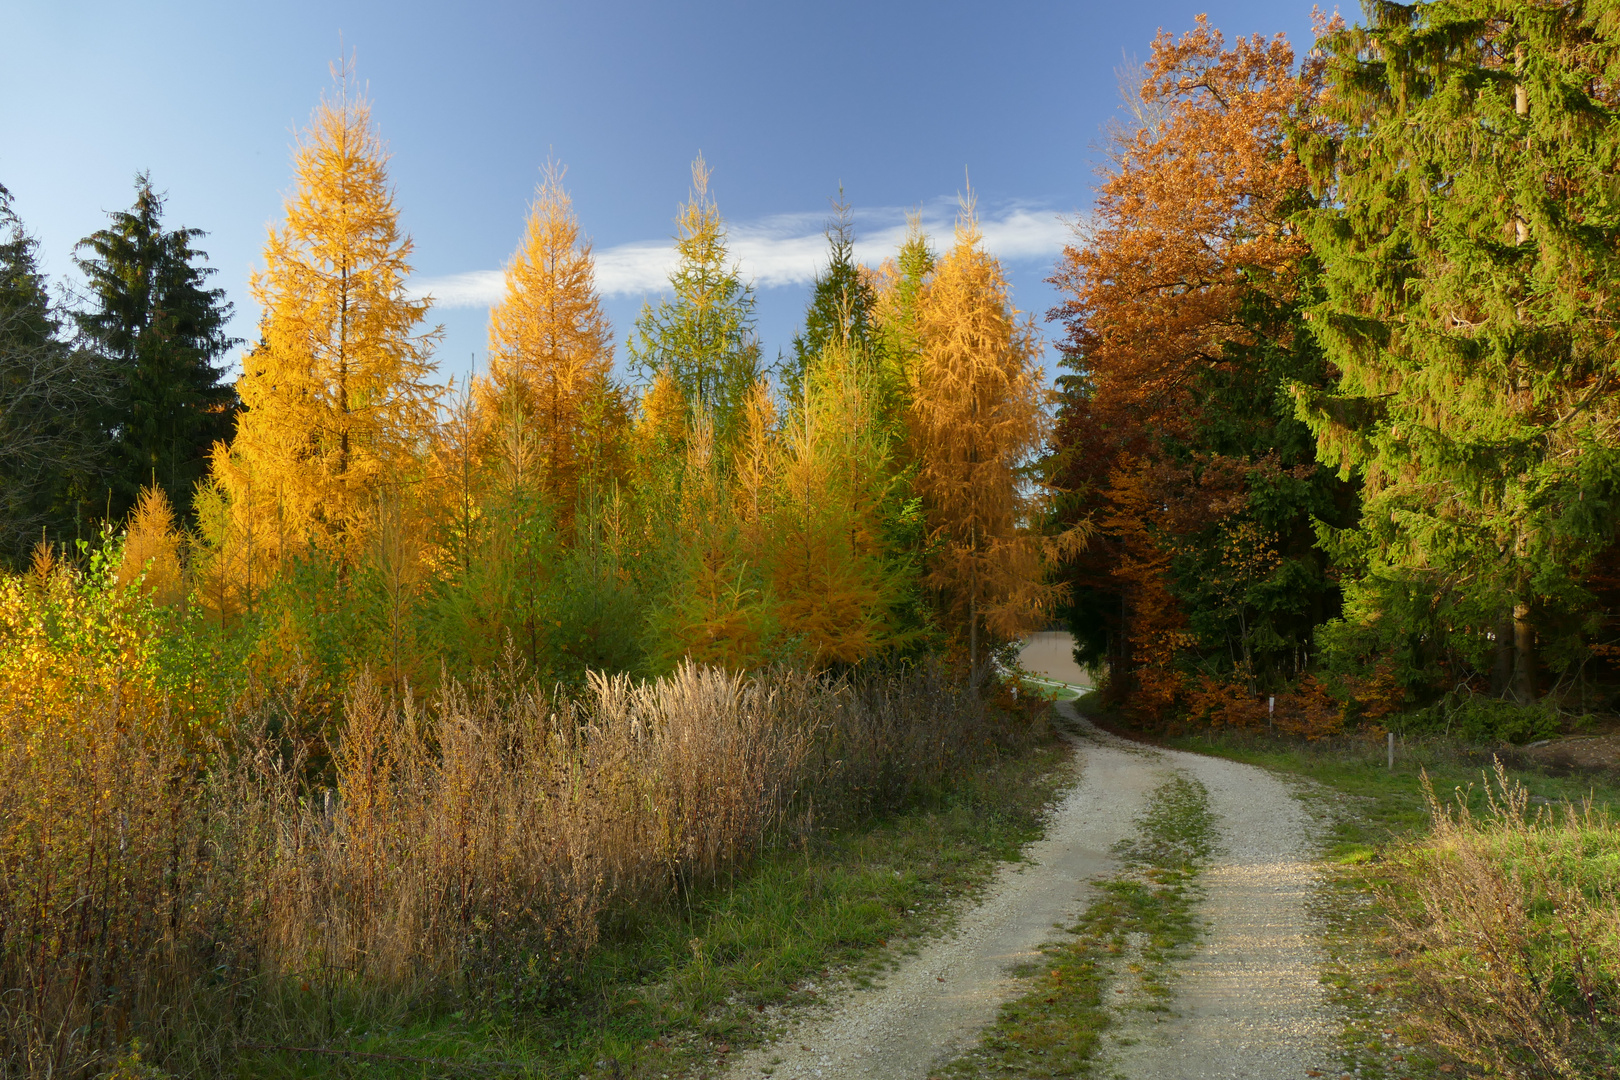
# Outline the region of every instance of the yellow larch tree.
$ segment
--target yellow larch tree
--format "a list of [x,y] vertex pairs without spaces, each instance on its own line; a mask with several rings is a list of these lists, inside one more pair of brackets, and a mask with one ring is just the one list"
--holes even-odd
[[888,642],[895,587],[884,561],[882,514],[884,496],[892,474],[888,439],[877,408],[876,379],[843,344],[829,344],[811,363],[803,382],[800,399],[781,436],[769,558],[774,613],[780,635],[797,641],[806,660],[820,668],[832,663],[855,663],[877,653]]
[[181,558],[182,537],[171,505],[162,488],[154,485],[142,488],[128,524],[122,556],[114,578],[120,586],[140,589],[161,606],[174,606],[185,600],[186,584]]
[[[914,485],[924,501],[934,546],[926,581],[941,597],[943,612],[965,638],[971,684],[977,686],[984,672],[986,636],[1007,641],[1037,627],[1056,597],[1056,588],[1044,581],[1044,563],[1050,548],[1031,528],[1040,496],[1025,485],[1019,471],[1041,447],[1046,430],[1045,395],[1035,330],[1029,322],[1019,324],[1000,263],[984,249],[971,195],[962,204],[952,249],[941,259],[917,297],[915,338],[918,354],[912,376],[908,426],[917,473]],[[1078,542],[1078,533],[1065,538],[1067,544]]]
[[[230,445],[216,445],[211,466],[215,497],[229,513],[212,545],[222,566],[280,566],[290,555],[316,546],[349,568],[363,557],[383,492],[415,477],[433,432],[438,393],[431,354],[439,331],[418,331],[431,301],[411,298],[406,289],[412,241],[401,233],[387,174],[388,154],[371,121],[369,102],[351,90],[352,70],[343,68],[335,98],[323,98],[294,152],[296,187],[286,200],[284,228],[271,231],[265,249],[266,267],[251,277],[252,293],[262,309],[259,343],[244,358],[238,392],[245,407]],[[231,541],[243,552],[222,550]]]
[[628,419],[621,395],[610,379],[613,356],[611,333],[594,284],[594,263],[589,241],[583,237],[563,183],[565,169],[552,162],[547,165],[530,212],[523,243],[505,267],[505,296],[490,312],[490,372],[476,388],[480,409],[493,418],[518,410],[526,417],[541,455],[541,486],[563,524],[570,521],[583,490],[612,469],[613,451]]
[[694,410],[687,437],[678,500],[678,512],[665,536],[666,583],[651,615],[654,662],[667,669],[682,660],[745,671],[761,663],[773,631],[769,599],[759,580],[758,568],[752,561],[716,451],[713,419],[706,410]]

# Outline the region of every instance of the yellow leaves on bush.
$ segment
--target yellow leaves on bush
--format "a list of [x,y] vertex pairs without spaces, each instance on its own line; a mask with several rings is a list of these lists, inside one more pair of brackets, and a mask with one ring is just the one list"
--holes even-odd
[[0,702],[14,704],[9,722],[38,728],[59,722],[78,708],[83,695],[92,688],[113,689],[131,698],[155,695],[151,649],[155,628],[150,605],[134,590],[96,588],[81,571],[37,551],[32,574],[0,577]]

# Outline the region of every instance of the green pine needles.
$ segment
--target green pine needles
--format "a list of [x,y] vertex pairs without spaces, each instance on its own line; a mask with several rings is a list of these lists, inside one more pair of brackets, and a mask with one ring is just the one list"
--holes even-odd
[[1367,27],[1331,27],[1321,42],[1331,54],[1331,90],[1324,105],[1340,130],[1306,138],[1300,148],[1325,199],[1301,218],[1323,269],[1323,299],[1309,310],[1310,325],[1340,377],[1331,393],[1296,387],[1300,413],[1316,434],[1323,459],[1364,483],[1360,525],[1343,531],[1319,525],[1320,542],[1346,567],[1346,621],[1327,633],[1329,649],[1390,651],[1408,676],[1432,670],[1448,651],[1495,672],[1497,690],[1535,698],[1538,642],[1554,668],[1575,662],[1592,603],[1583,583],[1591,555],[1613,533],[1617,476],[1614,336],[1620,191],[1614,179],[1620,140],[1613,87],[1619,53],[1610,9],[1589,3],[1546,5],[1478,0],[1438,0],[1416,5],[1373,3]]

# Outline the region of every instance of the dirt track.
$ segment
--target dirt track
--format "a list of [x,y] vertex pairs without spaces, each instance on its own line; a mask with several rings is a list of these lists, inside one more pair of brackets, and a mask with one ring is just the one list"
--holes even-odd
[[1305,904],[1313,881],[1310,818],[1284,785],[1262,769],[1178,752],[1149,750],[1098,731],[1071,713],[1078,780],[1054,811],[1044,839],[1031,846],[1024,862],[1003,868],[978,904],[964,912],[954,932],[922,948],[877,988],[847,991],[786,1027],[778,1041],[737,1057],[726,1074],[732,1078],[891,1080],[928,1077],[930,1068],[963,1052],[1018,986],[1008,970],[1058,933],[1053,924],[1071,922],[1091,897],[1088,883],[1114,869],[1111,846],[1128,835],[1149,794],[1172,772],[1181,771],[1205,784],[1218,819],[1222,847],[1206,875],[1208,936],[1192,959],[1183,963],[1175,1016],[1158,1021],[1126,1007],[1112,1033],[1136,1042],[1113,1044],[1103,1073],[1139,1080],[1191,1077],[1305,1077],[1308,1069],[1328,1069],[1334,1028],[1318,980],[1317,934]]

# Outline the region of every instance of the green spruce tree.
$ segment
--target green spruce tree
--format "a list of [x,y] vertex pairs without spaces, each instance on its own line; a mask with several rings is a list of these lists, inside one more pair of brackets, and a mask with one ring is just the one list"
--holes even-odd
[[1563,668],[1578,661],[1593,604],[1582,583],[1586,564],[1613,536],[1620,464],[1613,433],[1620,416],[1613,329],[1620,311],[1616,256],[1620,249],[1620,126],[1611,81],[1620,43],[1608,8],[1583,1],[1549,6],[1502,0],[1438,0],[1410,5],[1377,3],[1368,25],[1328,33],[1333,88],[1324,100],[1345,134],[1310,139],[1303,150],[1326,197],[1304,220],[1323,269],[1324,296],[1307,317],[1340,379],[1329,392],[1298,391],[1301,414],[1314,430],[1322,457],[1365,480],[1360,526],[1323,535],[1350,573],[1345,621],[1324,642],[1331,647],[1394,654],[1410,682],[1428,679],[1449,659],[1482,673],[1496,662],[1498,687],[1526,701],[1538,696],[1538,660]]
[[804,331],[793,338],[793,356],[787,360],[783,374],[783,390],[790,402],[797,399],[805,374],[828,346],[840,348],[862,363],[869,357],[875,292],[854,257],[854,229],[851,209],[841,191],[833,206],[834,215],[825,232],[829,245],[829,265],[816,277],[806,314]]
[[109,382],[95,355],[63,339],[62,325],[37,262],[37,242],[23,231],[8,191],[0,185],[0,561],[17,566],[43,537],[52,543],[90,534],[90,492],[98,486],[103,467],[102,441],[96,437],[96,420],[111,399]]
[[192,228],[163,229],[163,197],[153,190],[147,173],[136,177],[136,197],[132,209],[113,213],[111,224],[81,241],[78,264],[87,279],[92,307],[75,316],[86,344],[100,352],[116,379],[116,395],[103,415],[111,456],[108,478],[113,513],[120,515],[134,505],[142,487],[156,483],[183,517],[189,516],[193,488],[206,472],[209,447],[230,435],[236,398],[217,360],[237,342],[224,331],[232,309],[222,290],[205,287],[213,269],[199,265],[207,256],[192,245],[205,233]]

